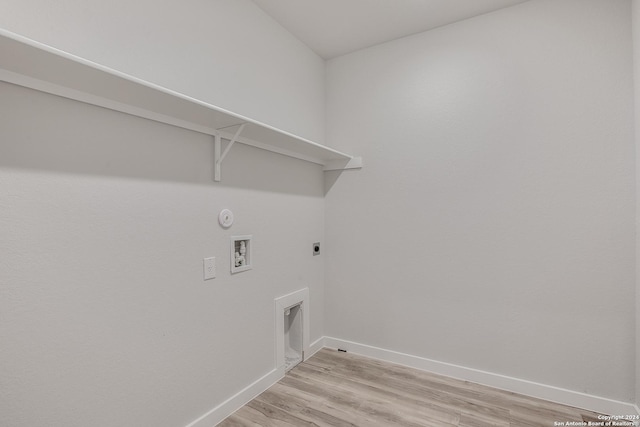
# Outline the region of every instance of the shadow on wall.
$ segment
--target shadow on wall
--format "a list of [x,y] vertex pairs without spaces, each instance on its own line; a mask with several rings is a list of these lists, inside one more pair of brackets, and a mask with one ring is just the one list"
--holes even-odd
[[344,171],[336,170],[338,171],[330,171],[324,172],[324,194],[325,196],[329,193],[331,189],[338,180]]
[[240,144],[235,145],[223,162],[221,182],[213,182],[213,137],[187,130],[67,99],[6,83],[0,81],[0,97],[4,100],[0,105],[0,168],[32,169],[55,172],[188,183],[322,197],[323,185],[321,166]]

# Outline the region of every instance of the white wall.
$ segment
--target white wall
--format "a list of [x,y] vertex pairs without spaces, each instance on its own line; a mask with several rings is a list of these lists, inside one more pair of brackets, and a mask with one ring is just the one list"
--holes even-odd
[[633,52],[634,62],[635,127],[636,161],[636,250],[635,254],[636,260],[636,368],[635,366],[636,390],[635,403],[640,407],[640,263],[637,258],[640,253],[640,176],[638,169],[640,162],[640,0],[632,0],[632,7]]
[[[209,137],[2,83],[0,87],[0,228],[3,243],[0,247],[0,342],[0,411],[5,426],[184,426],[275,368],[274,298],[308,286],[311,294],[311,341],[323,336],[323,259],[311,256],[311,242],[323,240],[323,185],[320,167],[238,144],[225,160],[222,184],[212,184],[212,145]],[[229,275],[229,235],[253,234],[253,271]],[[217,225],[217,215],[222,208],[231,208],[237,217],[234,226],[226,231]],[[217,257],[218,278],[203,282],[203,257]]]
[[367,165],[361,172],[327,176],[326,229],[328,246],[325,325],[326,335],[419,356],[627,402],[634,400],[634,257],[634,160],[630,1],[599,0],[533,0],[517,6],[330,60],[327,69],[327,141],[331,146],[362,155]]
[[197,98],[237,113],[319,142],[324,139],[324,61],[285,30],[249,0],[196,0],[164,2],[149,0],[126,1],[64,0],[53,2],[41,0],[0,0],[0,27],[121,71]]
[[[211,137],[2,83],[0,87],[0,365],[0,424],[15,426],[184,426],[275,368],[274,298],[305,287],[310,287],[311,342],[323,336],[324,256],[312,257],[311,242],[324,241],[324,205],[321,167],[238,144],[224,161],[222,183],[213,183]],[[163,10],[153,10],[151,2],[22,2],[3,1],[0,26],[135,75],[208,100],[235,111],[309,137],[322,135],[322,123],[323,62],[246,1],[191,1],[192,10],[179,11],[185,3],[164,4]],[[253,234],[253,271],[229,275],[229,235]],[[232,208],[237,221],[229,231],[218,227],[217,216],[222,208]],[[218,278],[203,282],[203,257],[217,257]],[[142,23],[143,11],[151,18]]]

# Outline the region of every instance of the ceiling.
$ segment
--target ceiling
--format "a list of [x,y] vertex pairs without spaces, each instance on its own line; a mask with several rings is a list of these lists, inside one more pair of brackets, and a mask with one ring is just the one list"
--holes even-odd
[[252,0],[257,5],[295,36],[322,57],[328,59],[371,46],[424,31],[517,4],[527,0]]

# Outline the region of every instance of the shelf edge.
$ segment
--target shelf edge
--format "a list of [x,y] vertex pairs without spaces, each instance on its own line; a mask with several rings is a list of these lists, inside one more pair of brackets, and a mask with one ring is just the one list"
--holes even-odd
[[[12,40],[27,47],[45,52],[67,60],[81,68],[85,67],[99,71],[108,76],[113,76],[172,97],[182,101],[186,101],[205,109],[225,116],[239,123],[247,123],[287,139],[291,139],[303,146],[311,146],[327,155],[319,157],[283,148],[270,144],[246,138],[240,138],[238,142],[279,154],[326,166],[332,162],[349,162],[354,157],[347,154],[255,120],[237,114],[200,100],[99,64],[50,46],[0,28],[0,37]],[[14,72],[0,66],[0,81],[18,85],[65,98],[109,109],[213,136],[220,132],[213,127],[208,127],[185,120],[149,110],[129,103],[121,102],[34,77]]]

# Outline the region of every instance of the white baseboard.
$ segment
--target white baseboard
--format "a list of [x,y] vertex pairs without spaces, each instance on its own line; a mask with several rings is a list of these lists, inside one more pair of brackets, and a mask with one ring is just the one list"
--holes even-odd
[[229,416],[284,377],[284,369],[275,369],[248,386],[188,425],[185,427],[211,427],[215,426]]
[[320,350],[325,347],[325,337],[320,338],[309,345],[308,354],[305,354],[305,360],[311,357]]
[[596,396],[497,374],[432,360],[420,357],[330,337],[324,337],[324,346],[335,349],[339,348],[360,355],[435,373],[526,395],[571,406],[611,415],[623,415],[640,414],[636,405]]
[[[213,427],[235,412],[253,399],[283,378],[285,374],[284,368],[275,369],[242,390],[185,427]],[[318,351],[324,348],[324,337],[322,337],[310,344],[308,350],[305,354],[305,360],[311,357]]]

